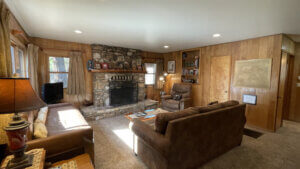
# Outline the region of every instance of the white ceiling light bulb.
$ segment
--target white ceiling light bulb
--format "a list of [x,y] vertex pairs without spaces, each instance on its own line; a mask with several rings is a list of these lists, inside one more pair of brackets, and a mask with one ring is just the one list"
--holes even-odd
[[170,47],[167,45],[165,45],[164,48],[167,49]]
[[217,33],[212,35],[214,36],[212,37],[216,38],[221,36],[221,34]]
[[80,30],[75,30],[73,31],[77,34],[81,34],[84,33]]

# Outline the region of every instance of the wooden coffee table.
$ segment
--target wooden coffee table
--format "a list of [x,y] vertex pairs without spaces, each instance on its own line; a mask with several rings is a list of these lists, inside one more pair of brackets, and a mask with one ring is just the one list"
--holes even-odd
[[[133,119],[138,119],[142,121],[148,121],[156,119],[156,115],[160,113],[165,113],[169,112],[160,108],[156,108],[158,109],[153,109],[153,111],[146,111],[148,110],[144,111],[148,114],[145,116],[137,118],[132,118],[128,116],[134,113],[132,113],[132,112],[125,115],[125,117],[131,121],[133,121]],[[146,118],[145,117],[149,115],[155,115],[154,117]]]

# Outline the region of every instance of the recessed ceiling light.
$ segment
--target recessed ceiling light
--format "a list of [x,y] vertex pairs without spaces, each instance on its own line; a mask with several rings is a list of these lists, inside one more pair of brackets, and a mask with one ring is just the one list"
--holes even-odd
[[214,36],[212,37],[216,38],[221,36],[221,34],[217,33],[212,35]]
[[165,45],[164,48],[167,49],[170,47],[167,45]]
[[84,33],[80,30],[75,30],[74,32],[77,34],[81,34]]

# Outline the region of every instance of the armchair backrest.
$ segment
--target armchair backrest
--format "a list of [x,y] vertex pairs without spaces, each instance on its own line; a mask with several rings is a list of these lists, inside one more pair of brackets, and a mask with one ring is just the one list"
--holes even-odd
[[171,95],[177,94],[181,94],[183,98],[189,98],[191,93],[192,87],[190,84],[176,83],[175,83],[172,88],[171,93]]

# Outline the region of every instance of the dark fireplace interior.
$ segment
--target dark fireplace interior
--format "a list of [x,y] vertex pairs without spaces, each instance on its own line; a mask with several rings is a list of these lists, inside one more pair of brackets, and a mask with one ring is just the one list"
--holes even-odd
[[119,106],[129,104],[137,103],[138,101],[138,84],[135,82],[128,79],[123,79],[121,80],[113,80],[109,82],[109,88],[110,102],[110,106]]

